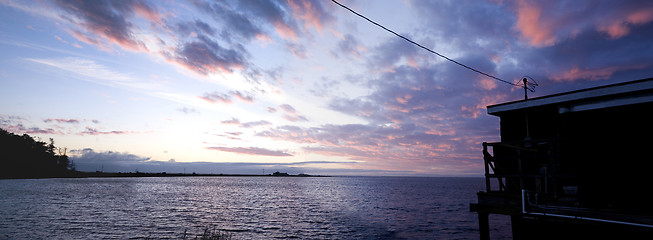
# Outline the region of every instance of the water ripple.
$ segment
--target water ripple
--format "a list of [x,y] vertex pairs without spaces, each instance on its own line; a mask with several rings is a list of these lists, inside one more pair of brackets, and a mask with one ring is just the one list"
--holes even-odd
[[[468,204],[475,201],[475,192],[483,188],[483,178],[415,178],[381,177],[288,178],[272,177],[217,177],[171,178],[129,178],[0,180],[0,239],[179,239],[186,230],[191,235],[200,233],[203,227],[212,226],[219,230],[232,233],[234,239],[408,239],[474,239],[479,236],[476,215],[468,211]],[[508,220],[494,217],[491,235],[499,238],[509,238]]]

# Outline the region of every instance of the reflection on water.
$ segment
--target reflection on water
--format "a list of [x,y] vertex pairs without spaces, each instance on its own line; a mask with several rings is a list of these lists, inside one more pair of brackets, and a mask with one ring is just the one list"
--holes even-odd
[[[179,239],[185,230],[198,232],[202,227],[211,226],[231,232],[234,239],[300,238],[305,239],[478,239],[478,225],[476,213],[469,213],[469,203],[477,201],[475,193],[483,188],[483,178],[330,177],[326,178],[259,177],[172,177],[168,178],[99,178],[75,179],[0,180],[0,239],[39,239],[101,238],[118,239],[139,238],[162,239]],[[491,215],[492,238],[510,238],[509,220]]]

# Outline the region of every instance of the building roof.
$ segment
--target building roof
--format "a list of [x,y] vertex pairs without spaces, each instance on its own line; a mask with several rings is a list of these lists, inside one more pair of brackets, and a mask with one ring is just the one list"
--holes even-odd
[[575,112],[589,110],[643,103],[653,103],[653,78],[639,80],[573,91],[545,96],[530,99],[511,102],[487,106],[488,114],[498,116],[506,112],[546,106],[552,105],[558,107],[559,113]]

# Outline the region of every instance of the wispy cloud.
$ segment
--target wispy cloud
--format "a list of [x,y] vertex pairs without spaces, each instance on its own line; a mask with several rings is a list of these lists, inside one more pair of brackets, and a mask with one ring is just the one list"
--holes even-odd
[[124,73],[113,70],[106,66],[95,61],[87,59],[75,57],[67,57],[63,58],[42,59],[32,58],[25,58],[25,60],[32,62],[50,66],[72,73],[80,77],[78,79],[114,87],[126,87],[133,90],[142,90],[152,91],[161,89],[160,85],[144,81]]
[[255,147],[208,147],[205,149],[227,152],[250,155],[272,156],[279,157],[284,157],[293,156],[293,155],[285,151],[271,150],[263,148]]
[[10,132],[21,134],[60,134],[63,133],[52,128],[29,127],[27,127],[23,126],[25,125],[18,123],[20,124],[10,125],[3,125],[2,128]]
[[115,130],[109,131],[105,131],[99,130],[95,128],[90,127],[86,127],[86,129],[78,134],[83,135],[118,135],[133,134],[137,132],[127,131]]
[[225,120],[221,122],[222,124],[233,125],[234,125],[245,128],[250,128],[260,126],[264,126],[271,125],[271,123],[269,122],[264,120],[256,121],[241,123],[239,119],[233,118],[229,120]]
[[59,123],[63,123],[76,124],[80,123],[80,120],[76,119],[64,119],[58,118],[56,119],[48,118],[43,121],[46,123],[55,122]]
[[220,103],[229,104],[233,103],[230,96],[227,94],[225,94],[217,92],[214,92],[210,93],[206,93],[200,97],[199,98],[211,103]]
[[221,93],[217,91],[213,91],[215,92],[205,93],[203,95],[199,97],[201,99],[211,103],[218,103],[229,104],[233,103],[232,97],[233,98],[234,97],[239,100],[243,102],[249,103],[253,103],[254,101],[254,96],[238,91],[231,91],[227,93]]
[[186,114],[197,113],[199,113],[199,111],[198,111],[193,108],[185,107],[181,107],[183,108],[178,108],[177,110]]
[[283,118],[287,120],[292,122],[303,121],[308,121],[308,118],[305,116],[300,114],[295,108],[288,104],[283,104],[278,107],[284,111]]

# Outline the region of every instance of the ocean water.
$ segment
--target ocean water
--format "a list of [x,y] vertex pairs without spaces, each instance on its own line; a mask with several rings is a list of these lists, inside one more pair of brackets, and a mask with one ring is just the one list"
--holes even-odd
[[[230,233],[234,239],[479,239],[477,214],[469,212],[469,203],[476,202],[476,192],[484,188],[484,178],[375,177],[177,177],[153,178],[99,178],[63,179],[0,180],[0,239],[180,239],[186,231],[191,237],[199,234],[205,226]],[[490,214],[491,239],[511,239],[509,217]]]

